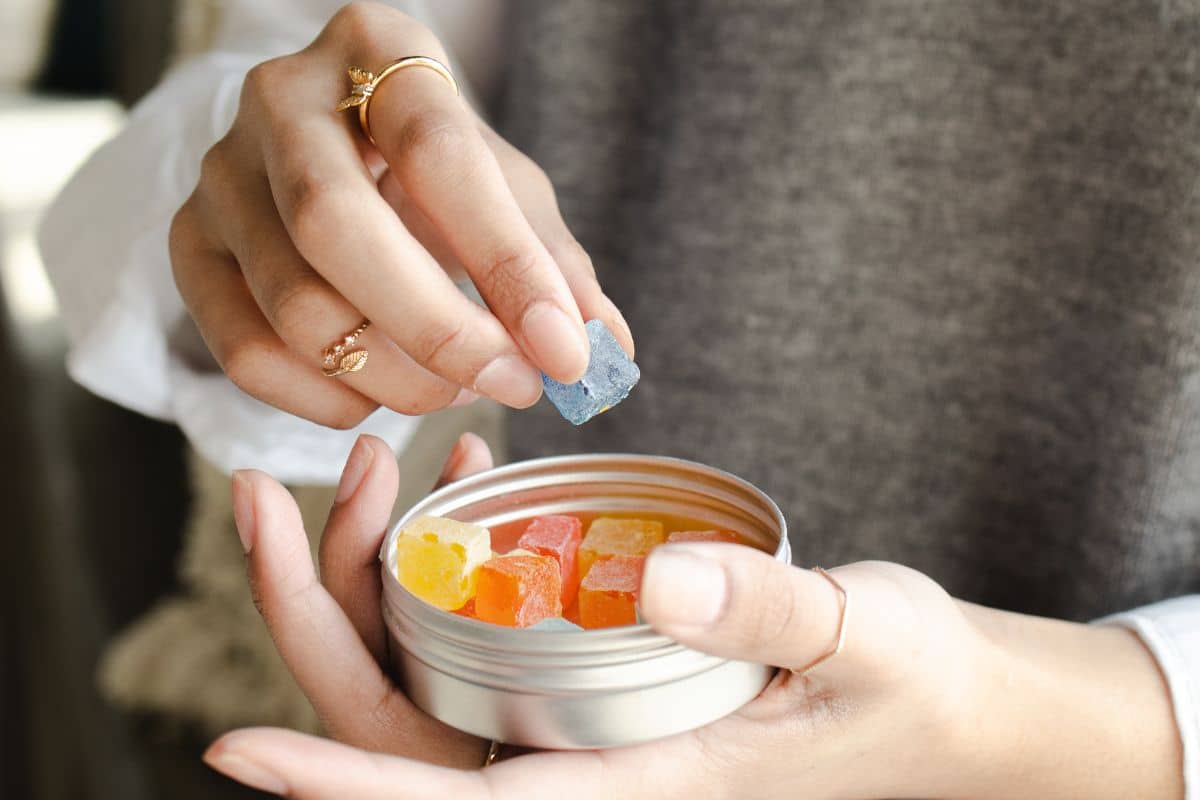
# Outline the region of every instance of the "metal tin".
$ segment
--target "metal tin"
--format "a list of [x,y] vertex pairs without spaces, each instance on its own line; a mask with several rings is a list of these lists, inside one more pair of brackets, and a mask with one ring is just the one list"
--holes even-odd
[[381,550],[384,612],[394,667],[409,697],[424,711],[455,728],[505,743],[548,749],[605,748],[652,740],[699,727],[727,715],[758,695],[775,672],[768,666],[718,658],[689,649],[643,625],[579,632],[521,630],[495,626],[442,611],[416,598],[401,586],[394,572],[396,537],[404,523],[422,514],[445,516],[490,527],[541,514],[628,511],[657,512],[693,518],[717,527],[738,530],[785,564],[792,560],[784,518],[772,499],[746,481],[706,465],[665,457],[613,454],[557,457],[520,462],[481,473],[438,490],[408,511],[387,537]]

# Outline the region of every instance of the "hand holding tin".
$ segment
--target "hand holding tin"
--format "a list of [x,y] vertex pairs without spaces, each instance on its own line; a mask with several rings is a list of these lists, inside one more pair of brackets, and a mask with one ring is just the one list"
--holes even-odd
[[[387,646],[380,606],[380,582],[377,554],[396,499],[398,472],[392,450],[378,438],[362,436],[349,456],[319,548],[320,579],[315,570],[297,506],[283,487],[262,472],[237,472],[233,484],[235,514],[244,549],[253,596],[280,653],[330,735],[349,744],[453,766],[478,766],[488,743],[436,721],[415,707],[392,682],[383,665]],[[491,466],[491,454],[481,440],[467,433],[459,442],[447,461],[440,483],[450,482]]]
[[[1121,629],[1060,622],[995,611],[955,600],[922,574],[893,563],[864,562],[836,568],[831,575],[854,601],[842,651],[801,677],[783,670],[758,698],[716,724],[653,742],[608,750],[527,754],[478,771],[481,743],[450,742],[453,759],[469,769],[435,767],[412,758],[415,737],[447,735],[402,704],[401,713],[414,732],[397,742],[359,743],[377,754],[279,729],[238,731],[219,740],[206,756],[215,767],[245,783],[292,797],[418,798],[588,800],[723,797],[802,797],[818,800],[847,797],[1112,798],[1176,796],[1170,762],[1179,757],[1170,707],[1153,661],[1133,635]],[[838,642],[844,595],[821,575],[785,565],[754,549],[710,541],[674,542],[654,551],[647,560],[641,593],[643,616],[652,626],[691,647],[718,655],[802,669]],[[318,706],[340,693],[354,697],[354,680],[327,670],[320,676],[299,662],[291,626],[308,633],[308,648],[321,625],[273,621],[281,650]],[[344,669],[351,660],[334,649],[321,656]],[[353,563],[375,565],[365,546]],[[345,644],[344,635],[314,639]],[[384,748],[410,756],[378,755]],[[1095,714],[1072,713],[1082,707],[1097,709]]]

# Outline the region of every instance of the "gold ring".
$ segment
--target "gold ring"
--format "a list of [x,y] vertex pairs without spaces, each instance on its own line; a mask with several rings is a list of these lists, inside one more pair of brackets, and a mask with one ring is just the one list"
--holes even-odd
[[349,67],[348,73],[352,83],[351,94],[338,104],[337,111],[343,111],[354,107],[358,108],[360,126],[370,142],[376,144],[370,129],[369,118],[370,99],[382,81],[395,72],[408,67],[422,67],[430,69],[437,73],[450,85],[456,95],[460,94],[459,86],[449,68],[436,59],[425,56],[408,56],[391,62],[383,67],[376,73],[354,66]]
[[485,768],[490,766],[495,763],[499,756],[502,745],[497,740],[492,740],[482,766]]
[[357,372],[364,367],[368,359],[368,352],[365,348],[352,349],[362,333],[370,326],[370,321],[365,319],[358,327],[346,335],[338,342],[323,350],[322,367],[324,375],[328,377],[337,377],[343,374]]
[[828,572],[818,566],[811,569],[828,580],[841,596],[841,607],[836,636],[836,642],[833,648],[801,668],[791,670],[792,673],[798,676],[802,676],[824,662],[840,653],[844,645],[846,630],[846,622],[849,603],[849,597],[845,588]]

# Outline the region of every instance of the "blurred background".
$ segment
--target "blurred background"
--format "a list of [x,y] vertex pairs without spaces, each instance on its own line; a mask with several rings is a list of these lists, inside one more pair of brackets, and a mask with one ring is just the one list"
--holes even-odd
[[212,10],[206,0],[0,0],[0,354],[5,365],[0,410],[3,441],[0,488],[9,512],[0,560],[0,799],[255,797],[221,779],[198,762],[205,741],[199,734],[161,720],[122,713],[103,701],[96,690],[96,665],[105,641],[172,589],[188,497],[182,442],[175,428],[150,421],[95,398],[71,383],[63,368],[65,342],[34,242],[39,215],[74,170],[121,125],[126,111],[190,43],[202,40]]

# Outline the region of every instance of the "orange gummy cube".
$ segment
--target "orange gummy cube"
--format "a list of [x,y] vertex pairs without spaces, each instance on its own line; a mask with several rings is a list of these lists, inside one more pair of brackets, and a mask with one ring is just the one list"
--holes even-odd
[[592,522],[580,546],[578,556],[580,578],[584,579],[596,561],[618,555],[645,556],[655,547],[663,543],[665,539],[663,524],[657,521],[600,517]]
[[475,617],[483,621],[510,627],[528,627],[548,618],[562,616],[561,581],[557,560],[547,556],[523,552],[491,558],[480,568],[476,585]]
[[552,557],[558,562],[562,579],[562,604],[565,609],[573,603],[578,588],[579,576],[577,566],[578,551],[582,538],[582,523],[578,518],[565,515],[548,515],[534,518],[518,540],[517,547],[542,555]]
[[696,542],[718,542],[740,544],[741,540],[737,533],[727,530],[705,530],[703,531],[680,531],[672,533],[667,537],[667,543]]
[[580,584],[579,597],[580,624],[586,629],[603,628],[637,624],[636,604],[646,556],[636,555],[614,555],[598,560],[591,568]]

